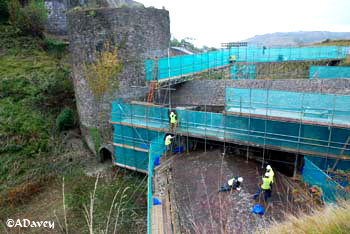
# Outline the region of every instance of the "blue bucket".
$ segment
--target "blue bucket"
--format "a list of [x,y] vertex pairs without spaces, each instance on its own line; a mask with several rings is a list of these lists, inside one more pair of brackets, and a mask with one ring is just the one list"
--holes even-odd
[[153,198],[153,205],[157,205],[161,204],[161,203],[158,198]]
[[256,214],[263,215],[264,213],[264,208],[258,204],[257,204],[253,206],[252,211],[255,215]]

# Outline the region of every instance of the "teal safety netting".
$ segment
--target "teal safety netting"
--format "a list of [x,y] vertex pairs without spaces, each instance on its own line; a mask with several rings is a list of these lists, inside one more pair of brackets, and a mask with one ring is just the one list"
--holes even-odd
[[153,61],[149,60],[145,60],[146,79],[148,80],[152,79],[152,69],[157,69],[157,80],[189,74],[191,73],[204,71],[209,69],[229,65],[229,56],[234,55],[236,59],[235,62],[248,62],[252,63],[267,62],[303,61],[313,60],[320,61],[318,60],[341,59],[345,58],[349,47],[326,46],[324,47],[286,48],[272,48],[266,49],[255,47],[243,47],[227,49],[211,52],[191,55],[177,56],[166,58],[162,58],[157,61],[157,66],[154,66]]
[[239,65],[235,64],[231,66],[231,79],[235,80],[248,79],[256,79],[256,65],[254,64],[246,64],[248,65],[241,64]]
[[350,67],[342,66],[310,66],[309,77],[309,79],[323,79],[346,78],[350,78]]
[[[123,166],[144,172],[148,172],[148,152],[134,150],[135,148],[142,149],[146,151],[149,150],[149,147],[151,140],[159,136],[160,133],[155,131],[150,131],[145,129],[141,129],[125,126],[118,125],[114,125],[114,134],[113,143],[121,146],[114,146],[115,152],[115,164],[118,165]],[[135,147],[133,148],[125,148],[129,146]]]
[[[335,162],[336,162],[336,159],[329,158],[313,157],[309,157],[308,159],[318,167],[323,170],[326,170],[333,167]],[[339,160],[336,164],[335,170],[349,170],[350,168],[350,161],[343,160]]]
[[328,175],[312,162],[308,157],[304,157],[304,161],[305,163],[302,172],[303,181],[310,185],[315,185],[319,186],[322,190],[323,199],[327,202],[335,202],[337,198],[344,198],[348,199],[350,198],[349,193],[347,193],[343,186],[336,182],[333,178]]
[[[350,129],[330,126],[322,126],[293,122],[269,120],[263,118],[234,115],[228,115],[216,113],[185,110],[177,110],[179,124],[177,130],[179,134],[202,138],[245,144],[264,145],[268,148],[278,149],[303,153],[326,156],[339,156],[344,148],[343,156],[350,157],[350,146],[345,144],[347,139],[350,135]],[[113,103],[112,121],[136,126],[149,129],[155,131],[168,132],[168,108],[120,103]]]
[[[151,219],[152,197],[153,192],[152,189],[152,179],[153,175],[154,163],[156,157],[160,158],[165,150],[164,140],[165,134],[159,132],[148,130],[141,128],[136,128],[114,124],[114,134],[113,143],[121,146],[115,146],[115,154],[114,156],[115,164],[132,169],[148,173],[148,193],[147,195],[148,233],[150,233]],[[136,149],[125,148],[129,146],[136,147],[140,149],[147,149],[149,152],[143,152]]]
[[240,112],[250,114],[254,114],[297,119],[301,119],[305,121],[311,121],[322,122],[332,124],[337,124],[350,125],[350,96],[344,96],[329,94],[320,94],[310,93],[294,92],[270,90],[238,88],[226,88],[225,109],[228,112]]
[[154,163],[156,157],[161,157],[161,156],[165,150],[164,140],[165,134],[161,134],[161,136],[157,137],[152,140],[150,144],[149,159],[148,180],[148,188],[147,205],[148,215],[147,213],[148,219],[148,234],[152,233],[151,232],[151,213],[153,193],[152,188],[152,179],[153,175]]
[[145,60],[144,65],[145,63],[146,79],[148,81],[153,80],[153,76],[152,72],[154,68],[153,67],[153,61],[151,60]]

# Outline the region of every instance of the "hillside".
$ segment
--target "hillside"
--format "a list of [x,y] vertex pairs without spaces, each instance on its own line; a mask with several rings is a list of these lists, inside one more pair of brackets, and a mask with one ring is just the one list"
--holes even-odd
[[[88,233],[89,227],[85,219],[84,207],[90,207],[90,195],[96,185],[95,204],[93,211],[94,220],[93,229],[97,232],[106,231],[107,226],[110,230],[117,229],[121,234],[131,230],[137,233],[144,233],[145,226],[146,190],[145,176],[119,169],[113,168],[109,160],[106,165],[99,163],[95,156],[89,152],[80,134],[75,102],[75,98],[71,76],[71,68],[69,64],[69,55],[65,43],[54,38],[37,38],[29,36],[20,35],[17,29],[7,24],[0,25],[0,169],[0,220],[15,219],[47,220],[55,222],[55,230],[41,228],[29,230],[25,233]],[[6,233],[23,233],[18,228],[12,229],[4,226]],[[99,171],[103,174],[96,183],[96,175]],[[119,210],[111,210],[110,206],[116,206],[118,201]],[[62,192],[65,196],[65,206],[63,206]],[[107,223],[108,214],[110,218]]]
[[293,46],[297,46],[306,45],[317,42],[323,41],[327,39],[350,39],[350,32],[339,32],[317,31],[300,31],[296,32],[279,32],[261,35],[257,35],[253,37],[243,40],[244,41],[253,44],[263,45],[269,47]]

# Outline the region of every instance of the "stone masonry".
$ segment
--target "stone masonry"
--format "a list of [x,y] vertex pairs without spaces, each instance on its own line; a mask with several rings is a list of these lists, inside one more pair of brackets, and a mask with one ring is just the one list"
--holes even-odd
[[[92,139],[89,133],[89,129],[94,128],[98,128],[101,133],[108,134],[104,136],[101,143],[112,140],[111,124],[109,124],[111,109],[111,102],[118,98],[137,100],[145,97],[147,93],[144,64],[144,59],[153,59],[156,57],[166,57],[168,45],[170,38],[170,28],[169,15],[168,11],[152,8],[103,8],[105,9],[88,10],[84,10],[67,14],[68,29],[69,35],[72,69],[76,100],[82,131],[90,147],[96,152],[92,143]],[[119,80],[119,90],[113,90],[112,93],[106,92],[100,103],[96,100],[85,78],[83,63],[90,63],[94,61],[94,51],[100,51],[105,41],[108,41],[112,47],[117,47],[118,51],[118,57],[121,61],[122,65],[122,69],[118,76],[114,78]]]
[[46,31],[53,34],[63,36],[67,35],[67,22],[66,13],[73,8],[78,7],[82,8],[86,7],[89,8],[104,7],[108,7],[112,8],[129,6],[130,7],[143,7],[142,4],[132,0],[45,0],[45,5],[48,11],[48,20],[46,24]]
[[194,105],[223,106],[225,102],[225,87],[247,88],[264,89],[279,90],[301,92],[326,93],[344,95],[350,95],[350,79],[313,80],[301,79],[289,79],[284,80],[194,80],[183,83],[176,86],[176,91],[172,91],[172,105]]

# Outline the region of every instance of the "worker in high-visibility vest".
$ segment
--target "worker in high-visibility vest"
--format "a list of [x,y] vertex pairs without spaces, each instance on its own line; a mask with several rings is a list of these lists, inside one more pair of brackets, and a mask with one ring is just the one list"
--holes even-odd
[[274,182],[274,172],[271,166],[269,165],[267,165],[266,168],[266,172],[269,173],[271,181],[270,188],[272,192],[272,186]]
[[235,62],[236,58],[236,56],[235,55],[231,55],[229,58],[229,63],[231,64]]
[[256,194],[254,196],[254,200],[256,200],[256,199],[263,190],[264,193],[264,201],[267,202],[267,200],[270,196],[271,198],[271,190],[270,186],[271,182],[271,178],[269,173],[265,173],[265,176],[262,178],[263,182],[261,186],[258,190]]
[[169,151],[171,148],[172,139],[175,138],[169,134],[169,136],[168,134],[165,138],[165,141],[166,151]]
[[238,191],[242,190],[241,189],[241,183],[243,182],[243,178],[238,176],[233,178],[229,180],[228,179],[227,185],[221,187],[219,191],[220,192],[230,191],[230,190],[234,189]]
[[175,131],[177,123],[177,117],[176,115],[172,110],[169,116],[170,124],[170,131]]

